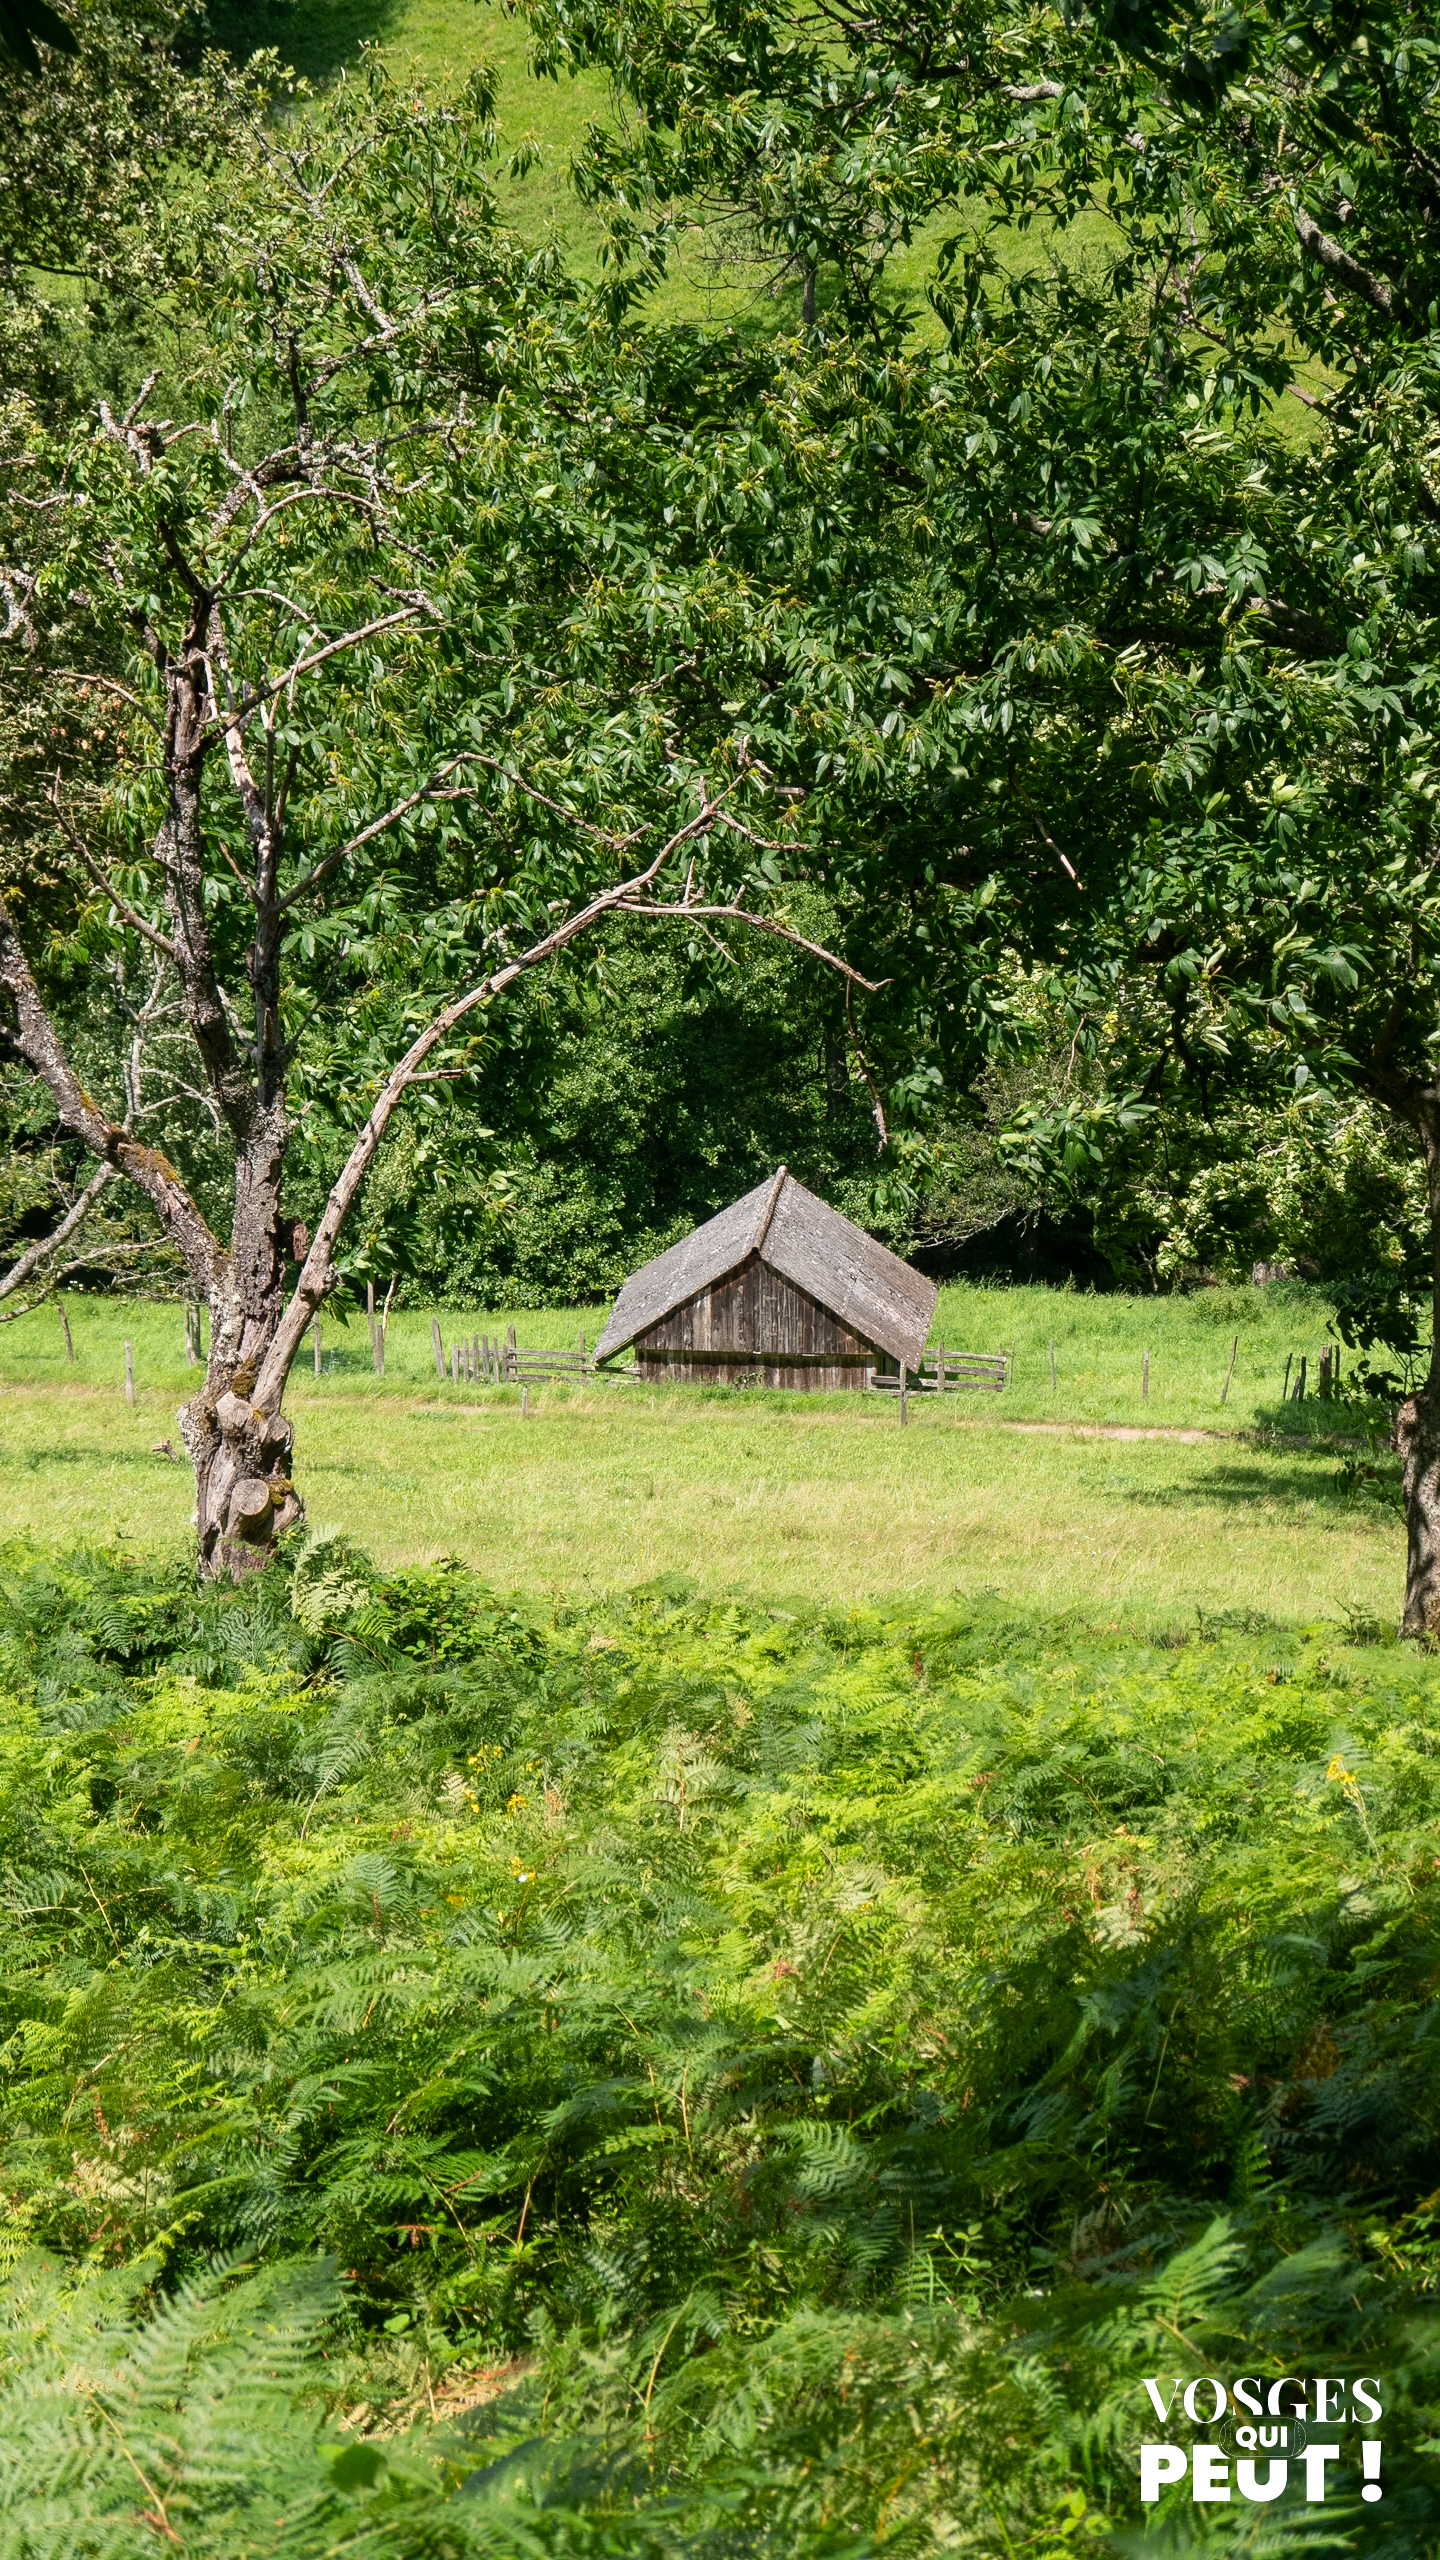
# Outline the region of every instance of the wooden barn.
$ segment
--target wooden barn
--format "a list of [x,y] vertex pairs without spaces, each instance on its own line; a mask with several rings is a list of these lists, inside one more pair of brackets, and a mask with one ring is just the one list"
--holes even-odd
[[865,1387],[868,1375],[918,1368],[938,1296],[936,1286],[815,1196],[781,1167],[774,1176],[626,1279],[595,1353],[601,1363],[633,1345],[637,1372],[642,1379],[733,1384],[746,1377],[770,1387],[818,1391]]

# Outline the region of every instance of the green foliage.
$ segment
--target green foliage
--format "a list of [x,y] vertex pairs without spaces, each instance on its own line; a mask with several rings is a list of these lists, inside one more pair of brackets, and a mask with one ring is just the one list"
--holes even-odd
[[[314,1541],[292,1567],[220,1601],[121,1562],[13,1560],[4,1589],[5,2177],[12,2254],[187,2281],[218,2249],[279,2270],[330,2257],[347,2272],[320,2360],[280,2381],[313,2410],[287,2437],[319,2503],[292,2498],[297,2552],[325,2549],[320,2399],[422,2419],[410,2507],[372,2530],[544,2550],[1036,2549],[1129,2530],[1142,2372],[1361,2370],[1389,2376],[1386,2505],[1366,2549],[1431,2550],[1419,2440],[1434,2422],[1437,1789],[1430,1665],[1339,1631],[1201,1626],[1159,1648],[1112,1626],[1028,1627],[974,1605],[923,1618],[717,1610],[669,1589],[579,1616],[506,1604],[453,1564],[380,1578],[342,1541]],[[274,2298],[203,2283],[164,2323],[314,2322],[319,2279],[294,2273]],[[75,2318],[119,2318],[97,2271]],[[149,2331],[107,2348],[122,2382]]]
[[861,1222],[876,1222],[877,1131],[851,1056],[843,999],[832,974],[775,945],[745,954],[743,967],[711,946],[659,941],[635,930],[606,937],[590,971],[555,980],[531,1002],[514,1004],[474,1079],[475,1103],[453,1107],[442,1129],[407,1132],[366,1192],[364,1249],[379,1271],[387,1253],[404,1264],[408,1292],[459,1305],[567,1305],[612,1295],[627,1272],[784,1163]]
[[395,2463],[324,2428],[315,2393],[316,2351],[338,2301],[333,2275],[317,2262],[236,2277],[216,2269],[187,2282],[166,2302],[145,2304],[143,2267],[76,2269],[37,2254],[12,2273],[0,2333],[0,2550],[11,2560],[81,2551],[120,2560],[155,2550],[157,2539],[200,2560],[344,2552],[368,2560],[435,2549],[420,2465]]
[[[1091,1072],[1019,1126],[1030,1186],[1067,1185],[1147,1143],[1154,1176],[1165,1112],[1274,1114],[1312,1089],[1380,1104],[1414,1140],[1436,1120],[1434,1052],[1440,924],[1434,893],[1433,517],[1440,65],[1426,12],[1007,8],[956,13],[916,0],[843,23],[784,3],[740,13],[714,0],[536,0],[541,61],[607,66],[632,114],[587,136],[576,165],[622,269],[658,273],[685,237],[738,221],[774,274],[810,280],[788,398],[811,432],[843,417],[859,471],[875,460],[875,553],[835,591],[886,657],[884,711],[859,687],[822,766],[874,826],[874,884],[912,902],[893,960],[895,1038],[959,1090],[1017,1028],[1009,963],[1052,984],[1065,1027],[1050,1051]],[[902,309],[899,276],[923,277],[941,345]],[[1131,1268],[1162,1241],[1144,1216],[1119,1241]],[[1408,1313],[1393,1295],[1371,1313],[1394,1337]]]
[[[310,630],[365,632],[424,569],[424,609],[310,670],[274,752],[294,759],[282,872],[291,887],[359,838],[288,922],[279,1002],[294,1033],[295,1179],[318,1192],[423,1008],[603,874],[593,835],[662,824],[699,773],[732,774],[747,739],[792,801],[781,856],[710,843],[715,887],[802,900],[818,884],[839,943],[885,989],[861,1006],[865,1054],[896,1130],[893,1191],[873,1212],[896,1235],[932,1173],[944,1228],[971,1096],[1042,1029],[1071,1082],[1020,1113],[1010,1160],[1028,1202],[1162,1145],[1160,1115],[1232,1108],[1270,1127],[1293,1094],[1365,1087],[1398,1112],[1423,1061],[1431,928],[1426,292],[1346,355],[1278,205],[1339,178],[1319,99],[1336,68],[1315,30],[1300,118],[1275,103],[1297,76],[1278,35],[1256,23],[1251,92],[1196,103],[1191,34],[1174,56],[1041,11],[941,28],[925,8],[836,38],[762,12],[737,42],[729,11],[614,7],[540,13],[541,56],[612,65],[641,121],[591,138],[587,168],[638,276],[662,264],[672,209],[725,193],[785,261],[841,277],[823,326],[769,339],[663,326],[615,269],[595,292],[515,249],[496,219],[490,83],[449,104],[402,98],[372,69],[307,126],[304,162],[281,168],[257,129],[236,144],[224,221],[198,186],[166,207],[165,256],[211,324],[177,412],[207,423],[147,479],[110,435],[83,439],[64,467],[87,500],[46,596],[57,656],[129,663],[133,615],[155,603],[172,657],[189,603],[165,541],[214,550],[228,435],[256,458],[292,403],[287,330],[312,373],[307,430],[341,448],[361,420],[405,441],[380,556],[351,539],[359,481],[225,535],[214,562],[238,678],[267,700]],[[623,1066],[599,1007],[586,1032],[512,1042],[487,1021],[411,1111],[411,1177],[378,1196],[356,1274],[455,1264],[460,1285],[543,1296],[594,1286],[750,1173],[775,1117],[746,1103],[743,1143],[680,1117],[687,1166],[647,1184],[634,1122],[673,1111],[668,1074],[629,1098],[628,1162],[606,1169],[593,1132]],[[158,915],[151,750],[139,718],[91,770],[90,728],[58,758],[34,740],[31,830],[49,829],[54,774],[109,827],[130,895]],[[940,338],[885,319],[884,276],[910,228],[944,204],[957,227],[934,273]],[[1345,389],[1302,452],[1273,409],[1303,363],[1345,371]],[[224,840],[239,813],[218,771],[206,823],[224,968],[241,968]],[[1119,1223],[1122,1268],[1157,1268],[1163,1221],[1151,1204]],[[163,1140],[202,1193],[210,1133],[178,1104]],[[396,334],[381,344],[339,258],[337,223]],[[15,545],[31,554],[33,454],[15,483]],[[1404,56],[1416,115],[1432,115],[1424,47]],[[692,1020],[719,1054],[728,1010],[713,993]],[[814,1154],[839,1183],[859,1174],[829,1130]],[[636,1030],[672,1008],[628,987]],[[119,930],[84,894],[88,938]],[[1380,150],[1371,194],[1401,180]],[[1343,83],[1372,77],[1344,43]]]
[[[0,192],[0,367],[6,394],[36,397],[50,415],[64,415],[103,394],[113,397],[138,361],[168,361],[191,318],[167,301],[177,280],[168,252],[167,199],[212,168],[261,94],[257,80],[199,56],[197,16],[180,0],[86,0],[71,33],[40,0],[11,0],[0,23],[0,132],[5,180]],[[26,25],[51,50],[41,76],[25,60]]]

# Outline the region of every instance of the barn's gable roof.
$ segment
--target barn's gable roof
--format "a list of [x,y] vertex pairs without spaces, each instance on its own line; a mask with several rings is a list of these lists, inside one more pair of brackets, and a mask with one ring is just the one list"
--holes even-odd
[[814,1297],[861,1338],[911,1366],[918,1365],[939,1293],[932,1283],[814,1195],[781,1166],[775,1175],[626,1279],[596,1350],[596,1359],[608,1359],[705,1288],[724,1278],[753,1254]]

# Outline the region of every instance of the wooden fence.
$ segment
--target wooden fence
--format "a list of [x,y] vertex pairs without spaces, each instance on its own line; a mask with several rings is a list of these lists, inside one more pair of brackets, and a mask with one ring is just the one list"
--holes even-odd
[[[595,1363],[582,1333],[577,1350],[520,1347],[513,1324],[502,1339],[485,1332],[463,1336],[446,1346],[438,1318],[432,1316],[432,1345],[437,1378],[453,1383],[512,1384],[524,1386],[548,1382],[604,1380],[635,1383],[636,1368]],[[923,1355],[920,1366],[891,1375],[872,1369],[865,1372],[867,1389],[901,1395],[972,1391],[1002,1392],[1010,1383],[1014,1352],[975,1354],[950,1352],[941,1346]]]
[[892,1375],[870,1371],[866,1379],[871,1390],[911,1394],[974,1390],[1000,1392],[1008,1387],[1013,1359],[1012,1353],[978,1354],[950,1353],[941,1345],[935,1352],[924,1354],[918,1367]]
[[633,1379],[634,1371],[596,1366],[582,1333],[577,1350],[520,1347],[514,1326],[509,1327],[504,1339],[481,1332],[445,1345],[438,1318],[432,1317],[432,1344],[437,1377],[455,1383],[467,1382],[526,1385],[559,1381],[583,1383],[596,1378]]

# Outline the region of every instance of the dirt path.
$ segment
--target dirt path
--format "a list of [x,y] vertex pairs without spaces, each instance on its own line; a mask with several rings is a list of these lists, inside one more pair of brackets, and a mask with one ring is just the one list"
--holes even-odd
[[1035,1420],[1011,1420],[998,1418],[992,1423],[966,1425],[970,1427],[996,1427],[1013,1432],[1056,1435],[1131,1442],[1150,1441],[1197,1443],[1212,1441],[1239,1441],[1251,1435],[1220,1429],[1108,1425]]
[[1277,1447],[1328,1452],[1341,1448],[1364,1447],[1365,1441],[1348,1435],[1326,1434],[1323,1440],[1305,1437],[1256,1434],[1252,1431],[1197,1428],[1109,1425],[1036,1420],[1008,1420],[997,1417],[993,1420],[968,1422],[962,1427],[979,1429],[996,1428],[1012,1432],[1067,1436],[1126,1442],[1153,1441],[1192,1443],[1221,1442],[1262,1445],[1273,1452]]

